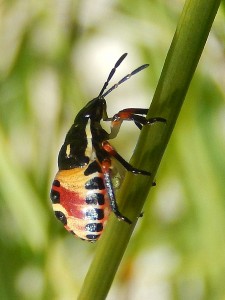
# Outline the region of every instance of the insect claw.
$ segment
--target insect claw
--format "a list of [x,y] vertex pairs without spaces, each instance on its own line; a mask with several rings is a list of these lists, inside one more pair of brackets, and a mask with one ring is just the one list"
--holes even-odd
[[151,173],[147,171],[143,170],[138,170],[140,169],[133,168],[131,171],[132,173],[136,175],[140,175],[151,176]]
[[122,216],[117,216],[119,220],[121,220],[129,224],[132,224],[132,221],[126,217],[121,215]]
[[144,214],[144,212],[141,212],[139,216],[136,218],[142,218]]
[[149,124],[147,125],[152,124],[158,122],[166,123],[168,121],[164,118],[160,117],[153,117],[155,118],[146,119],[147,123],[145,124]]

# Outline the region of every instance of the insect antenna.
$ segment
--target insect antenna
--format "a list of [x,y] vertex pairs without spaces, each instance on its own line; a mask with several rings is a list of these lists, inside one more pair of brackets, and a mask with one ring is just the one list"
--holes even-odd
[[100,92],[98,97],[102,96],[104,91],[105,91],[106,87],[107,89],[108,84],[112,78],[115,72],[119,65],[120,65],[127,55],[127,53],[124,53],[118,60],[109,74],[109,75],[101,90],[101,92]]
[[105,90],[108,85],[109,82],[113,76],[115,72],[117,67],[118,67],[127,55],[127,53],[126,53],[122,55],[117,62],[114,67],[111,71],[106,82],[105,83],[99,95],[100,96],[104,97],[107,95],[127,80],[131,78],[131,77],[149,66],[149,64],[145,64],[139,67],[134,70],[129,74],[128,74],[122,78],[119,82],[115,84],[104,93]]
[[104,97],[114,90],[115,89],[121,84],[132,77],[132,76],[136,74],[142,70],[148,67],[149,65],[150,64],[145,64],[141,66],[134,70],[129,74],[128,74],[122,78],[119,82],[115,84],[108,90],[102,95]]

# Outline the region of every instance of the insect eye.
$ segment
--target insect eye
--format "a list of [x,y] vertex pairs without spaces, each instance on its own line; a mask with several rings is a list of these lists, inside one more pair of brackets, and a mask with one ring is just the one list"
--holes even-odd
[[55,211],[55,214],[56,218],[60,220],[63,224],[63,225],[67,225],[67,219],[65,215],[65,214],[60,211]]

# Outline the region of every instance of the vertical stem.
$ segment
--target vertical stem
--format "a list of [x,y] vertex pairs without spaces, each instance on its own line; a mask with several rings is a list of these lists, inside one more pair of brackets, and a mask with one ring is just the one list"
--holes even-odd
[[[146,176],[127,174],[123,185],[119,195],[119,206],[123,213],[132,220],[137,220],[137,217],[140,213],[156,172],[178,116],[191,80],[202,52],[214,19],[220,3],[220,0],[187,0],[181,16],[169,51],[166,60],[149,113],[149,117],[154,117],[159,116],[167,119],[167,125],[161,124],[157,124],[143,129],[131,163],[141,169],[151,170],[152,174],[151,179]],[[119,221],[112,215],[108,223],[104,234],[99,242],[96,250],[96,254],[84,282],[79,298],[83,300],[96,299],[105,299],[128,243],[136,222],[131,225]]]

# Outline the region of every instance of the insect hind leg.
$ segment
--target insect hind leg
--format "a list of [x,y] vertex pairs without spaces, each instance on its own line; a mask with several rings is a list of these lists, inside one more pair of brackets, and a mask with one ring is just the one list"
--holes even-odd
[[110,174],[110,168],[111,164],[110,160],[106,159],[101,163],[103,172],[105,186],[109,197],[110,203],[111,208],[114,213],[119,220],[122,220],[129,224],[132,224],[131,220],[128,219],[128,218],[121,214],[121,212],[120,212],[117,204],[116,199],[113,188],[113,186]]

